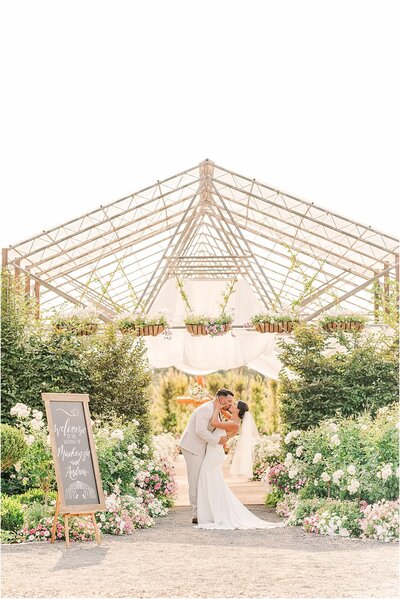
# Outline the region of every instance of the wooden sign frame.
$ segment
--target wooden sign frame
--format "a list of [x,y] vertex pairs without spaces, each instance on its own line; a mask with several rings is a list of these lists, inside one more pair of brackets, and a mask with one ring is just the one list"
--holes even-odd
[[[64,516],[65,524],[65,533],[67,548],[69,545],[69,537],[68,518],[71,516],[91,516],[93,523],[98,544],[100,544],[100,534],[96,522],[94,513],[98,511],[106,511],[105,501],[99,469],[88,404],[89,400],[89,394],[57,393],[42,393],[42,399],[45,405],[56,477],[58,492],[54,520],[52,529],[51,542],[54,542],[57,521],[59,513]],[[90,504],[67,505],[65,502],[64,486],[62,478],[62,473],[58,462],[57,447],[52,414],[50,407],[50,402],[78,402],[82,403],[85,420],[89,446],[99,502]]]

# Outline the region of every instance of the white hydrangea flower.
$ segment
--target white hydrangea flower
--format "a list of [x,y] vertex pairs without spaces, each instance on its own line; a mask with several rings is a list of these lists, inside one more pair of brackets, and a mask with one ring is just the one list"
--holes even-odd
[[284,438],[284,440],[285,444],[289,444],[291,442],[292,438],[292,433],[288,433]]
[[322,480],[324,480],[324,482],[329,482],[331,479],[330,475],[328,473],[324,472],[321,475]]
[[117,439],[121,441],[124,439],[124,435],[122,430],[120,429],[115,429],[111,434],[111,438],[113,439]]
[[291,479],[295,478],[298,472],[296,468],[293,468],[289,470],[288,475],[290,479]]
[[293,462],[293,456],[291,452],[288,452],[285,458],[284,465],[288,468],[290,467]]
[[11,408],[10,413],[12,416],[16,416],[18,418],[22,419],[26,418],[30,416],[31,408],[30,408],[26,405],[22,403],[17,403]]
[[34,419],[32,420],[31,420],[29,424],[32,429],[35,430],[40,430],[44,424],[42,420]]
[[390,477],[393,475],[391,464],[385,464],[381,471],[382,475],[382,479],[385,481]]
[[346,537],[349,537],[350,535],[350,533],[348,529],[344,528],[340,528],[339,531],[339,535]]
[[353,465],[349,465],[347,468],[348,475],[349,474],[353,476],[356,472],[355,466]]
[[357,491],[360,485],[359,481],[353,478],[347,488],[350,494],[355,494]]
[[340,444],[340,440],[338,435],[336,434],[334,434],[331,438],[330,443],[332,444],[330,445],[339,446]]
[[38,410],[35,410],[35,408],[32,412],[32,417],[37,420],[42,420],[43,416],[43,412]]
[[292,440],[298,437],[301,433],[301,431],[297,430],[293,431],[292,431],[287,434],[284,439],[285,444],[289,444]]
[[344,475],[344,471],[340,469],[336,471],[335,471],[332,476],[332,479],[335,484],[338,484],[340,480],[343,476]]
[[316,464],[320,462],[322,458],[322,454],[320,453],[316,453],[313,459],[313,464]]
[[302,455],[304,448],[303,446],[299,446],[298,448],[297,446],[296,452],[296,456],[299,457]]
[[34,436],[30,434],[25,436],[25,440],[28,446],[30,446],[34,443],[35,439],[35,437]]
[[18,472],[20,472],[21,468],[21,463],[20,461],[14,464],[15,471],[16,470]]
[[333,432],[337,432],[339,429],[338,425],[332,422],[331,421],[328,425],[328,428]]

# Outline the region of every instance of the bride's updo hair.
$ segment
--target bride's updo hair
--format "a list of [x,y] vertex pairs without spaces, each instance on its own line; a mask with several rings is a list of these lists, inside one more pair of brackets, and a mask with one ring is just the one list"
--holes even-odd
[[237,403],[237,407],[239,411],[239,415],[240,419],[243,419],[244,415],[248,410],[249,412],[249,408],[248,404],[240,400]]

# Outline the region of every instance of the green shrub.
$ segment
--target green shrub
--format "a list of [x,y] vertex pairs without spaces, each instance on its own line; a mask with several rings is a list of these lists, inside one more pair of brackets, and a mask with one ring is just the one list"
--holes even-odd
[[393,407],[381,408],[374,419],[368,414],[352,418],[332,420],[321,423],[318,427],[305,431],[292,431],[284,437],[285,464],[293,476],[293,480],[303,479],[306,483],[298,492],[300,499],[310,499],[315,497],[345,500],[362,500],[373,503],[383,499],[394,500],[398,497],[399,456],[397,420],[398,408],[396,403]]
[[149,404],[149,387],[151,379],[151,374],[145,354],[146,350],[143,339],[128,335],[117,335],[115,325],[110,325],[104,329],[104,333],[91,339],[83,357],[88,376],[87,387],[90,394],[90,408],[92,416],[110,420],[116,416],[128,421],[134,419],[140,421],[139,436],[142,442],[146,442],[150,429]]
[[83,367],[82,353],[85,345],[81,339],[74,336],[72,332],[48,332],[41,321],[35,319],[35,302],[27,300],[23,291],[23,285],[6,271],[2,273],[2,302],[1,306],[2,326],[1,344],[2,364],[1,393],[2,391],[1,414],[3,423],[13,423],[9,410],[17,403],[23,403],[32,408],[43,410],[41,392],[66,392],[83,393],[88,392],[88,376]]
[[37,526],[39,522],[41,522],[43,518],[50,517],[54,516],[55,509],[54,506],[50,506],[39,502],[32,502],[26,506],[24,517],[24,527],[33,528]]
[[1,471],[3,472],[21,460],[25,454],[27,449],[27,445],[25,441],[23,432],[17,428],[4,424],[0,424],[1,438]]
[[24,515],[22,506],[17,497],[2,495],[1,502],[1,529],[7,531],[11,531],[15,532],[22,528],[24,520]]
[[294,525],[298,525],[302,524],[304,518],[316,513],[318,509],[326,504],[326,500],[318,498],[311,499],[300,499],[297,504],[290,518],[290,523]]
[[283,495],[280,491],[276,490],[274,490],[266,495],[265,500],[264,498],[264,503],[266,507],[276,507],[279,501],[282,499]]
[[57,499],[57,494],[55,491],[51,491],[46,495],[41,489],[37,488],[33,488],[18,496],[18,501],[23,505],[29,505],[36,502],[43,504],[47,502],[53,501]]
[[[323,420],[340,415],[345,417],[361,413],[367,410],[374,415],[379,408],[390,404],[398,399],[398,349],[391,338],[369,336],[364,338],[358,331],[340,332],[328,335],[308,324],[296,328],[290,341],[281,340],[277,342],[281,349],[280,359],[285,367],[296,373],[294,378],[288,376],[287,371],[281,371],[279,394],[282,418],[286,430],[312,428]],[[325,355],[331,339],[336,339],[344,350],[331,355]]]

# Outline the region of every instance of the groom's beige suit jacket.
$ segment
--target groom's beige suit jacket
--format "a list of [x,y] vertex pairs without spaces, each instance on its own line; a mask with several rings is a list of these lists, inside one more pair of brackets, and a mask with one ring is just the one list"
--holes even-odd
[[183,449],[196,455],[204,455],[207,443],[213,446],[219,445],[220,434],[215,434],[209,430],[209,423],[214,411],[214,401],[208,401],[195,409],[191,416],[179,442],[179,446]]

